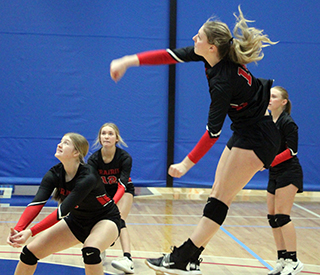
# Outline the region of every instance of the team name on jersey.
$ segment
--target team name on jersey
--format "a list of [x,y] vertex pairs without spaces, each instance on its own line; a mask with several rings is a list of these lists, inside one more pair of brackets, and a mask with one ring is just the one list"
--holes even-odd
[[111,169],[107,170],[101,169],[98,170],[100,176],[107,175],[113,175],[118,174],[120,173],[120,169],[118,168],[114,168],[116,169]]

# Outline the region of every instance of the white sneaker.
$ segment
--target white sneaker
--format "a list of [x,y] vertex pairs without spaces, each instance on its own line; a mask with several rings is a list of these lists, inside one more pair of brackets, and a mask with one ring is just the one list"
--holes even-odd
[[134,272],[134,266],[133,261],[131,261],[128,257],[124,257],[122,258],[117,258],[117,259],[112,261],[111,264],[113,267],[119,270],[123,271],[128,274],[133,274]]
[[280,275],[280,274],[284,268],[285,266],[285,262],[284,258],[281,258],[276,261],[276,266],[275,264],[274,269],[268,272],[268,275]]
[[285,262],[285,266],[281,273],[279,274],[284,275],[295,275],[301,272],[304,266],[298,259],[296,262],[292,261],[292,259],[286,259]]

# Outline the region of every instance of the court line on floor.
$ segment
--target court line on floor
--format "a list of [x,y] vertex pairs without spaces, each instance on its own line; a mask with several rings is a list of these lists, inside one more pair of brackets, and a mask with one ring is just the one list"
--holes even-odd
[[[230,266],[237,267],[241,267],[245,268],[246,267],[253,268],[257,269],[266,268],[265,266],[259,266],[247,264],[235,264],[220,262],[221,263],[214,261],[205,261],[201,263],[204,264],[211,265]],[[60,251],[62,252],[57,252],[52,254],[52,255],[61,256],[71,256],[79,257],[83,255],[80,253],[71,253]],[[0,251],[0,254],[20,254],[20,252],[8,251]],[[46,260],[46,261],[41,260],[39,263],[43,263],[54,264],[58,265],[61,263],[57,263],[51,260],[51,261]],[[143,260],[147,259],[147,257],[135,256],[131,258],[138,260]],[[80,267],[81,269],[81,266],[63,263],[60,264],[62,265],[74,267]],[[113,255],[108,255],[105,257],[110,258],[116,258],[119,256]],[[2,259],[7,260],[7,259],[11,260],[15,260],[18,261],[18,259],[7,258],[0,258],[0,262]],[[253,259],[249,259],[246,258],[241,260],[251,260]],[[141,253],[141,251],[136,251],[137,254]],[[222,258],[226,258],[230,259],[230,257],[224,257]],[[135,254],[134,250],[131,254]],[[147,252],[145,253],[149,253],[151,252]]]
[[[291,216],[291,218],[299,220],[305,220],[303,219],[314,220],[318,220],[320,217],[320,215],[317,214],[312,211],[305,208],[296,204],[293,204],[296,206],[306,211],[315,216],[314,218],[306,217],[299,217]],[[155,216],[160,217],[164,217],[168,216],[168,214],[154,213],[138,214],[140,213],[129,213],[129,216],[141,216],[146,217],[144,216],[153,217]],[[244,219],[242,218],[251,219],[265,219],[266,221],[266,217],[262,216],[253,216],[233,215],[228,215],[227,218],[239,218]],[[199,217],[199,218],[203,215],[201,214],[186,215],[180,214],[172,214],[169,216],[176,217]],[[1,211],[1,207],[0,209],[0,213],[7,214],[17,214],[21,215],[22,211]],[[47,212],[41,212],[40,214],[44,215],[48,214],[47,215],[51,213],[50,210],[52,209],[56,209],[56,207],[44,207],[43,209],[49,211]],[[15,208],[18,206],[11,206],[11,208]],[[24,209],[26,208],[24,207],[20,207]]]
[[[222,262],[224,261],[219,262],[219,259],[236,259],[247,260],[251,261],[254,259],[246,258],[228,257],[212,256],[217,260],[211,261],[213,260],[207,260],[202,263],[204,264],[211,265],[230,266],[237,267],[261,269],[268,268],[267,266],[259,266],[252,264],[235,264]],[[74,256],[79,257],[83,255],[80,253],[64,251],[59,252],[55,253],[52,255],[61,256],[61,255],[68,256]],[[3,254],[20,254],[20,252],[10,251],[1,251],[2,244],[1,246],[0,244],[0,255]],[[150,254],[150,251],[132,251],[132,255],[139,254],[146,254],[146,255]],[[138,256],[134,256],[131,258],[138,260],[144,260],[149,257]],[[307,271],[303,271],[303,273],[310,274],[314,274],[319,275],[320,273],[319,272]],[[121,252],[121,250],[113,249],[108,249],[109,250],[106,250],[112,252],[110,253]],[[78,267],[82,267],[81,266],[63,263],[62,264],[62,265]],[[52,261],[45,261],[41,260],[42,263],[46,263],[59,264]],[[110,258],[116,258],[119,256],[115,255],[108,255],[105,257]],[[204,257],[213,257],[209,255],[208,255],[204,255]],[[159,252],[154,252],[153,250],[152,254],[161,253]],[[7,259],[6,257],[2,258],[1,256],[0,260],[1,262],[1,259]],[[73,246],[72,250],[77,248],[75,248]],[[7,258],[13,260],[15,260],[11,258]],[[309,266],[313,266],[315,265],[311,265]]]
[[320,215],[304,207],[299,205],[296,203],[293,204],[293,205],[311,214],[317,217],[318,218],[320,218]]
[[[127,225],[146,226],[165,226],[169,225],[174,226],[192,226],[194,227],[198,225],[196,224],[181,224],[169,223],[171,224],[165,223],[140,223],[130,222],[126,222]],[[265,225],[232,225],[224,224],[223,227],[228,228],[234,227],[245,228],[268,228],[271,226]],[[316,230],[320,229],[320,227],[313,227],[299,226],[295,226],[296,229],[311,229]],[[16,221],[1,221],[0,219],[0,224],[15,224],[18,222]],[[38,222],[37,220],[36,222],[32,222],[31,224],[37,224]]]
[[259,262],[270,270],[273,269],[272,267],[259,256],[253,251],[238,239],[233,235],[229,232],[222,226],[220,229],[237,243],[243,248],[250,254],[259,261]]

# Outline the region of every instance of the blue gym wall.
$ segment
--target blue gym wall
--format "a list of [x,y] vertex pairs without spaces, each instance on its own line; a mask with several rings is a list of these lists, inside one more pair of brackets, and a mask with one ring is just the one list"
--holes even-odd
[[[122,136],[129,146],[127,150],[133,157],[132,179],[137,186],[165,186],[166,177],[168,66],[131,68],[119,83],[114,83],[109,76],[109,65],[112,59],[125,55],[147,50],[166,48],[169,44],[169,0],[157,1],[142,0],[130,1],[119,0],[27,1],[1,1],[0,18],[0,77],[1,89],[0,112],[0,183],[13,182],[37,182],[51,166],[58,162],[54,155],[57,144],[65,132],[78,132],[87,137],[91,145],[102,124],[109,121],[118,124]],[[319,133],[319,102],[318,83],[320,40],[319,22],[320,14],[320,4],[318,0],[252,1],[208,1],[178,0],[177,29],[177,47],[192,45],[192,38],[208,17],[216,15],[232,29],[235,22],[234,13],[240,3],[246,19],[255,19],[253,26],[263,29],[273,41],[281,41],[276,45],[264,49],[265,58],[256,65],[248,66],[256,76],[275,79],[275,85],[281,85],[288,89],[293,105],[293,117],[299,126],[299,156],[304,172],[305,190],[320,190],[318,168],[319,144],[315,141]],[[176,106],[175,162],[181,161],[197,142],[204,132],[210,100],[202,64],[177,64]],[[174,187],[211,187],[218,159],[230,135],[230,121],[226,120],[221,137],[207,155],[183,178],[174,180]],[[256,175],[246,188],[265,189],[267,182],[267,170]]]

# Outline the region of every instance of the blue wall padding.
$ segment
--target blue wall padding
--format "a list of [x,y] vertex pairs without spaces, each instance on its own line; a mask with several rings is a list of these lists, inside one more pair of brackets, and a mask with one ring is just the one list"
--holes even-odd
[[[109,65],[112,59],[128,54],[149,50],[165,48],[169,46],[169,1],[104,1],[100,0],[86,1],[13,1],[2,1],[0,12],[1,96],[0,105],[0,183],[8,178],[38,179],[58,161],[54,156],[56,146],[64,133],[72,131],[84,134],[92,145],[102,123],[112,121],[118,125],[122,136],[129,146],[127,150],[133,157],[132,179],[137,186],[166,186],[168,79],[168,66],[132,68],[118,84],[114,83],[109,76]],[[242,2],[242,9],[246,18],[255,20],[253,26],[263,29],[273,41],[281,41],[276,45],[265,49],[265,58],[257,65],[248,66],[255,76],[275,79],[275,85],[281,85],[288,89],[293,105],[293,117],[299,126],[299,156],[304,172],[305,190],[320,190],[319,161],[319,104],[320,100],[318,84],[320,37],[318,22],[320,15],[320,5],[318,1],[267,1],[259,2],[248,0]],[[202,63],[176,65],[176,105],[175,162],[181,161],[197,142],[205,130],[210,99]],[[232,29],[235,22],[233,12],[237,12],[238,1],[202,1],[200,6],[198,1],[178,1],[177,28],[177,47],[193,44],[192,38],[207,18],[215,14]],[[217,161],[231,133],[227,118],[220,138],[208,154],[184,177],[174,180],[174,187],[210,187],[213,181]],[[268,172],[257,173],[246,188],[266,189]]]

